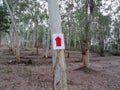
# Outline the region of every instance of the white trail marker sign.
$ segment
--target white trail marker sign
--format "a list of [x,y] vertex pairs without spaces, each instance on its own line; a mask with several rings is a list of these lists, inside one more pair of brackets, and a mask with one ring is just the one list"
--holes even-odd
[[53,42],[53,48],[54,50],[65,49],[64,40],[63,34],[53,34],[53,38],[52,36],[53,40],[52,39]]

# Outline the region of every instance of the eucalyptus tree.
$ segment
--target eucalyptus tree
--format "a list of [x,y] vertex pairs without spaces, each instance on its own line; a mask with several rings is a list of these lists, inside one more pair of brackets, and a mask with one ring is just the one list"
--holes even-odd
[[113,45],[112,45],[115,40],[113,39],[115,39],[114,35],[116,35],[113,33],[120,30],[116,30],[115,32],[116,26],[115,22],[119,21],[115,18],[117,18],[119,14],[117,11],[118,3],[117,5],[118,1],[119,0],[116,0],[114,3],[112,0],[108,0],[110,1],[98,2],[101,4],[97,7],[98,9],[96,13],[97,13],[97,19],[96,19],[98,23],[97,27],[98,31],[98,36],[97,34],[98,38],[97,39],[99,40],[99,44],[100,54],[102,56],[104,56],[104,50],[110,50],[111,52],[112,48]]
[[74,6],[73,1],[69,0],[67,0],[69,1],[65,3],[67,3],[67,7],[66,10],[68,13],[67,17],[68,16],[67,18],[68,22],[67,21],[68,25],[67,24],[68,28],[67,26],[68,32],[68,42],[67,40],[68,44],[68,46],[67,44],[69,51],[68,52],[68,56],[69,58],[69,53],[71,46],[71,38],[72,40],[71,36],[72,32],[72,26],[73,28],[72,24],[73,26],[72,21],[73,23],[72,14],[73,8]]
[[[65,58],[64,54],[64,50],[52,50],[53,56],[52,54],[53,60],[53,74],[54,78],[53,76],[54,80],[53,85],[53,90],[67,90],[67,82],[66,71]],[[60,34],[62,33],[61,26],[61,18],[59,12],[58,0],[48,0],[48,8],[49,12],[50,24],[51,36],[51,38],[53,34]]]
[[11,9],[7,1],[8,0],[3,0],[7,8],[11,18],[13,30],[14,30],[16,41],[16,48],[17,46],[16,53],[16,61],[19,62],[20,62],[20,54],[19,41],[18,32],[17,31],[15,19],[15,14],[14,9],[12,12],[12,9],[16,8],[15,7],[11,7],[13,8]]
[[63,0],[59,3],[61,4],[59,5],[61,10],[60,15],[61,13],[62,21],[63,31],[65,36],[65,40],[66,48],[67,49],[69,50],[68,53],[68,58],[69,56],[69,52],[71,47],[71,38],[72,40],[71,36],[73,33],[72,32],[73,26],[72,22],[73,24],[73,16],[72,18],[73,15],[72,14],[74,6],[73,0]]
[[44,28],[44,30],[43,43],[43,47],[45,52],[44,55],[45,58],[48,58],[48,53],[50,46],[50,25],[47,26],[49,27],[45,30]]
[[25,29],[24,26],[25,22],[24,24],[25,20],[27,22],[28,21],[28,17],[25,13],[26,10],[28,6],[27,3],[28,5],[28,0],[24,1],[12,0],[6,1],[8,0],[4,0],[10,14],[12,21],[10,33],[10,38],[12,39],[10,39],[13,45],[12,46],[14,53],[15,51],[15,46],[18,48],[16,49],[17,51],[15,52],[20,54],[20,50],[19,52],[20,48],[21,42],[24,43],[23,39],[20,38],[24,38],[24,34],[23,34],[25,30],[23,29]]
[[[65,36],[65,39],[66,49],[70,50],[72,48],[76,48],[78,45],[80,41],[79,38],[80,40],[78,33],[79,35],[78,31],[79,33],[79,28],[80,28],[78,24],[79,24],[78,19],[82,17],[76,17],[77,15],[76,11],[77,12],[79,8],[79,6],[77,8],[76,3],[75,1],[77,0],[73,1],[75,0],[60,0],[60,6],[59,4],[60,8],[60,11],[62,12],[60,12],[62,20],[62,30]],[[69,52],[68,50],[68,55],[67,55],[69,58]],[[80,0],[78,6],[80,3],[81,1]]]
[[[20,30],[18,30],[20,37],[20,41],[23,37],[23,44],[25,43],[26,46],[31,46],[33,47],[33,51],[34,53],[34,48],[36,47],[38,48],[38,40],[41,40],[40,42],[42,42],[42,40],[41,38],[44,38],[42,37],[43,35],[43,27],[45,26],[46,22],[45,20],[47,12],[45,11],[46,7],[45,8],[46,1],[42,0],[40,2],[36,0],[35,1],[31,0],[27,0],[23,1],[19,0],[21,1],[16,2],[16,6],[15,10],[16,16],[17,28]],[[35,49],[37,50],[36,53],[38,52],[38,49]],[[12,0],[14,1],[16,0]]]
[[94,15],[95,5],[95,1],[93,0],[86,0],[85,5],[85,24],[84,29],[83,36],[81,40],[82,40],[81,43],[82,55],[83,67],[89,67],[89,52],[91,39],[90,35],[91,27],[93,21]]
[[[34,47],[36,47],[36,53],[38,53],[38,43],[39,45],[38,40],[41,40],[40,42],[42,42],[42,40],[41,38],[43,38],[43,30],[44,32],[43,28],[47,22],[47,21],[44,19],[48,17],[47,16],[46,13],[47,15],[46,9],[45,5],[46,7],[46,1],[43,0],[39,2],[40,1],[34,0],[36,1],[30,0],[28,0],[28,7],[25,12],[25,16],[26,14],[29,19],[28,22],[32,24],[32,26],[31,24],[27,30],[29,33],[31,31],[32,33],[31,34],[27,33],[32,36],[32,44],[33,50],[34,52]],[[27,35],[27,37],[31,37],[29,36]],[[30,31],[29,30],[30,28]]]
[[120,6],[118,7],[117,7],[116,11],[113,13],[114,15],[113,25],[114,27],[113,31],[115,40],[114,44],[115,42],[117,47],[113,49],[115,49],[120,50]]
[[105,48],[104,49],[105,45],[105,40],[107,42],[109,37],[108,36],[110,35],[107,35],[109,31],[110,34],[110,27],[109,27],[111,23],[111,19],[110,16],[106,15],[108,16],[104,16],[100,14],[99,13],[98,25],[99,23],[98,30],[98,34],[99,32],[98,38],[99,42],[100,54],[102,56],[104,56],[104,52]]
[[[82,41],[84,36],[84,32],[85,22],[85,15],[86,17],[85,10],[85,6],[84,8],[85,5],[83,1],[79,1],[75,0],[75,2],[77,6],[76,7],[75,6],[76,10],[73,15],[74,17],[74,21],[75,25],[74,25],[76,28],[77,40],[77,44],[79,45],[80,51],[82,47],[81,44],[82,46]],[[78,3],[79,3],[79,4],[78,5]]]

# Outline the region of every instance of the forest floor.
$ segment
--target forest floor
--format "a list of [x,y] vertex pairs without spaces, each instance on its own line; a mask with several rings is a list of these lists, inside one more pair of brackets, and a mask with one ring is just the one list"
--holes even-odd
[[[34,62],[32,65],[27,65],[23,63],[19,64],[14,64],[16,63],[10,64],[7,63],[11,61],[9,60],[15,60],[15,55],[12,54],[7,47],[3,46],[1,46],[0,49],[0,90],[53,90],[52,87],[53,76],[52,65],[52,58],[50,57],[47,59],[44,58],[44,50],[42,49],[39,50],[39,55],[33,55],[31,49],[21,49],[21,60],[26,61],[30,59],[31,60]],[[80,62],[81,58],[81,53],[77,51],[70,51],[70,56],[71,57],[67,58],[67,51],[65,51],[66,61],[67,68],[68,90],[120,90],[120,56],[112,56],[100,57],[98,54],[94,53],[90,53],[90,69],[85,71],[81,69],[78,69],[82,66],[82,62]],[[49,52],[49,56],[51,56],[51,52]]]

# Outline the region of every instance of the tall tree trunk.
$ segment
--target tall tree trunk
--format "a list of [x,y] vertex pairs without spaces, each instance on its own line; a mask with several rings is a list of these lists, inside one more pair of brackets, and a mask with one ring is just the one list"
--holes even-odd
[[90,34],[91,24],[93,19],[93,15],[95,3],[93,0],[86,0],[86,22],[85,29],[85,33],[82,43],[82,55],[83,67],[89,67],[89,52],[90,42],[91,41],[90,37],[91,39]]
[[[55,50],[51,51],[53,52],[53,75],[54,73],[53,77],[54,75],[53,79],[54,77],[53,86],[53,90],[67,90],[67,82],[66,69],[65,58],[64,54],[64,50]],[[52,35],[56,33],[56,34],[61,33],[62,33],[61,26],[61,20],[59,12],[59,8],[57,0],[48,0],[48,7],[50,20],[50,24],[51,36],[52,38]]]
[[2,41],[1,37],[2,39],[1,30],[0,32],[0,46],[1,44],[1,39]]
[[77,32],[76,34],[77,29],[75,29],[74,41],[74,47],[76,50],[76,46],[77,38]]
[[102,29],[99,29],[99,46],[100,50],[99,53],[100,51],[100,56],[102,56],[103,58],[104,54],[104,34],[103,36],[104,32],[104,28],[100,28]]
[[16,26],[15,17],[10,8],[8,4],[7,0],[4,0],[5,3],[7,7],[9,14],[10,14],[13,27],[14,33],[15,33],[16,41],[16,61],[19,62],[20,62],[20,55],[19,42],[18,33],[16,29]]
[[38,49],[38,21],[37,16],[35,21],[36,27],[36,54],[38,55],[39,52],[38,51],[39,47]]
[[15,54],[15,50],[14,39],[15,39],[14,36],[13,25],[10,25],[10,35],[9,33],[10,39],[10,52],[11,50],[13,54]]
[[26,40],[25,44],[26,42],[26,46],[24,47],[28,48],[29,46],[29,42],[30,44],[29,39],[30,31],[27,31]]
[[15,42],[15,33],[13,29],[13,23],[12,26],[12,30],[11,28],[12,38],[12,51],[14,55],[15,53],[15,45],[16,47]]
[[45,28],[43,28],[43,35],[42,42],[42,46],[44,49],[45,51],[46,43],[46,34],[47,32]]
[[69,27],[68,36],[68,53],[67,57],[69,58],[70,57],[70,53],[71,43],[71,28],[70,19],[69,21],[70,16],[68,15],[69,16],[68,19],[68,29]]
[[32,51],[34,55],[35,51],[34,53],[35,49],[34,51],[35,47],[35,36],[36,32],[35,34],[36,31],[34,29],[32,40],[33,44],[32,42]]
[[117,38],[118,36],[117,41],[117,46],[118,44],[117,49],[120,50],[120,30],[117,26]]
[[104,47],[103,49],[104,44],[103,46],[104,43],[101,39],[99,44],[100,48],[100,56],[102,56],[103,58],[104,54]]
[[45,52],[45,56],[44,54],[45,58],[48,58],[48,54],[50,41],[50,30],[49,29],[51,28],[48,28],[47,35],[47,37],[45,37],[44,42],[45,40],[44,44],[45,48],[44,46]]
[[6,34],[6,44],[9,48],[9,34]]

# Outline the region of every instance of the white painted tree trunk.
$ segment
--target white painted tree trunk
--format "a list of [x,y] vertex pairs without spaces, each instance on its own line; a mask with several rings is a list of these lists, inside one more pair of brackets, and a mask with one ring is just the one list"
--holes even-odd
[[[46,34],[44,35],[44,39],[43,42],[44,43],[43,46],[44,46],[44,50],[45,50],[45,55],[44,54],[45,58],[48,58],[49,44],[50,44],[50,31],[48,27],[48,31],[47,31],[47,37]],[[44,33],[46,33],[44,32]]]
[[9,46],[9,34],[6,34],[6,45]]
[[12,30],[10,25],[10,29],[9,32],[10,30],[9,34],[10,42],[9,48],[10,46],[10,50],[12,50],[12,33],[11,29]]
[[12,51],[14,55],[15,53],[15,34],[13,28],[13,24],[10,26],[12,27],[11,30],[11,37],[12,41],[11,39],[12,43]]
[[42,46],[45,50],[46,45],[45,47],[46,43],[46,32],[47,32],[45,28],[43,26],[43,35],[42,42]]
[[50,30],[48,29],[47,39],[47,43],[45,56],[48,57],[48,53],[50,44]]
[[[67,90],[67,83],[66,68],[64,53],[64,50],[53,50],[53,70],[54,68],[53,73],[54,71],[53,75],[54,73],[53,77],[54,75],[53,90]],[[62,33],[61,26],[61,18],[59,12],[59,8],[57,0],[48,0],[48,7],[50,20],[50,24],[51,36],[51,38],[53,34],[58,33]]]
[[39,34],[38,29],[38,21],[37,16],[35,20],[35,24],[36,28],[35,26],[36,32],[35,31],[36,36],[35,34],[36,38],[35,36],[36,40],[35,44],[36,46],[36,52],[37,56],[39,52],[37,51],[39,51],[38,48],[39,50],[38,43],[38,32]]
[[35,31],[36,33],[35,29],[33,33],[33,38],[32,43],[33,41],[32,46],[32,51],[34,55],[35,52],[35,33],[36,35]]
[[27,39],[26,44],[26,48],[30,47],[29,46],[29,39],[30,31],[27,31],[26,41]]
[[14,43],[14,37],[13,39],[14,35],[12,25],[10,25],[10,32],[9,36],[10,40],[10,49],[13,53],[14,54],[15,54]]
[[77,31],[76,33],[77,29],[77,26],[76,26],[74,38],[74,48],[76,48],[76,44],[77,38]]
[[4,0],[4,1],[6,5],[11,18],[12,23],[14,32],[15,33],[16,41],[16,61],[19,62],[20,60],[20,53],[19,44],[19,40],[18,33],[16,29],[15,17],[10,8],[8,4],[7,0]]

